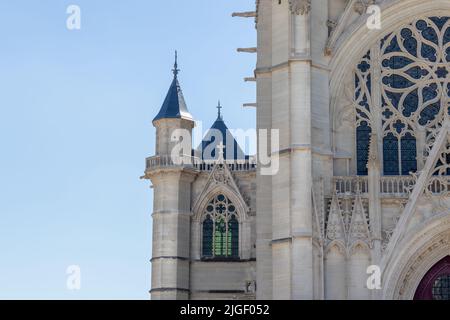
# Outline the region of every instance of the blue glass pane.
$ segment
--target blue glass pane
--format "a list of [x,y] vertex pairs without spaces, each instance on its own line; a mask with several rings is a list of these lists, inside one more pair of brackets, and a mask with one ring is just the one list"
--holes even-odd
[[[381,78],[382,102],[381,106],[383,117],[380,122],[388,132],[393,129],[398,137],[403,135],[404,130],[414,130],[418,127],[434,127],[445,101],[450,100],[450,71],[448,63],[450,62],[450,17],[430,17],[417,20],[402,28],[397,32],[389,34],[380,39],[382,79]],[[417,170],[417,154],[422,151],[417,150],[417,144],[413,133],[406,134],[399,140],[393,133],[389,133],[383,140],[385,175],[407,174]],[[371,89],[368,94],[359,89],[356,95],[361,108],[357,111],[358,120],[363,122],[357,129],[357,172],[362,175],[367,174],[367,165],[368,148],[371,131],[364,119],[369,122],[368,116],[362,111],[371,111],[369,102],[373,99]],[[365,87],[370,88],[371,66],[370,54],[366,54],[358,65],[360,78],[355,79],[355,83],[362,87],[361,81],[365,81]],[[399,115],[396,110],[406,119],[392,123]],[[450,115],[450,105],[448,103],[446,112]],[[378,134],[386,134],[385,131]]]
[[399,108],[400,98],[401,100],[402,95],[401,93],[397,93],[389,91],[386,90],[385,93],[389,101],[392,105],[392,106],[398,110]]
[[403,108],[403,114],[405,117],[409,117],[418,109],[419,105],[419,103],[418,90],[416,89],[407,95],[404,101]]
[[203,223],[203,230],[202,249],[202,253],[203,257],[209,257],[213,256],[213,221],[210,216],[208,216]]
[[433,47],[426,44],[422,43],[421,53],[422,57],[423,57],[432,62],[436,62],[437,58],[437,53],[435,49]]
[[432,20],[436,25],[439,29],[440,30],[442,30],[443,27],[450,18],[448,17],[431,17],[430,20]]
[[383,67],[393,69],[399,69],[403,68],[408,65],[414,62],[410,59],[406,57],[400,56],[392,56],[394,57],[390,57],[390,59],[384,59],[382,63]]
[[231,248],[230,252],[231,256],[235,258],[239,256],[239,224],[235,216],[232,216],[232,217],[229,222],[230,239],[229,243]]
[[386,78],[385,76],[383,79],[383,84],[387,85],[392,88],[397,89],[403,89],[408,88],[414,85],[415,84],[404,77],[396,74],[394,74]]
[[398,36],[394,36],[391,41],[389,45],[387,47],[385,51],[387,53],[400,51],[401,50],[398,44],[397,37]]
[[368,174],[367,164],[369,155],[369,148],[370,142],[371,128],[369,127],[367,122],[363,121],[357,129],[357,174],[363,176]]
[[403,41],[403,45],[408,53],[415,56],[417,55],[417,51],[418,47],[417,41],[410,33],[412,32],[408,29],[404,29],[408,31],[404,32],[404,33],[408,35]]
[[417,156],[416,139],[408,132],[401,140],[401,147],[402,175],[408,175],[412,172],[417,172],[417,162],[416,160]]
[[383,147],[384,169],[384,175],[399,175],[399,160],[398,139],[390,132],[383,140]]
[[424,108],[420,114],[419,123],[420,125],[424,126],[430,121],[434,120],[440,110],[440,101],[437,102],[432,104],[425,108]]
[[216,220],[215,226],[214,237],[214,256],[219,257],[227,256],[226,255],[226,226],[225,222],[223,218],[218,218],[220,219]]

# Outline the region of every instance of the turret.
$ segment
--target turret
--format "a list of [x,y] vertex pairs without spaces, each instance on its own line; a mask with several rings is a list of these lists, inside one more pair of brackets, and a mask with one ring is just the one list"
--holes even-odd
[[[192,130],[195,124],[192,116],[188,111],[181,87],[178,80],[178,76],[179,72],[177,58],[177,52],[175,55],[175,62],[173,72],[174,77],[168,92],[158,114],[153,120],[153,124],[156,129],[156,156],[170,156],[173,150],[178,141],[173,141],[172,136],[177,129],[183,129],[188,131],[191,138],[192,136]],[[192,142],[192,138],[188,141],[184,141],[186,145],[185,155],[191,156]]]
[[[145,178],[152,181],[154,193],[153,221],[152,280],[151,293],[152,299],[159,300],[189,299],[190,291],[189,283],[190,271],[190,249],[191,185],[197,173],[191,164],[192,142],[191,135],[194,125],[194,121],[187,108],[178,79],[179,70],[176,57],[173,71],[174,77],[166,97],[159,112],[153,121],[157,133],[156,144],[156,156],[147,159]],[[176,160],[181,156],[188,161],[180,163]],[[183,149],[176,149],[182,142]],[[180,139],[180,128],[182,137]]]

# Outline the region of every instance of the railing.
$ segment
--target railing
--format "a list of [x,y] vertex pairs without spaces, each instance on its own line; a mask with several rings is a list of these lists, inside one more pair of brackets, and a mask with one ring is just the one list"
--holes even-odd
[[380,183],[380,190],[381,194],[396,197],[405,197],[409,195],[413,188],[416,182],[414,178],[410,176],[382,176]]
[[[190,168],[201,171],[211,171],[214,167],[218,160],[203,160],[197,157],[187,156],[175,156],[165,155],[163,156],[158,156],[150,157],[146,159],[146,167],[147,171],[154,170],[159,168],[176,167],[185,167]],[[256,170],[256,160],[253,158],[243,160],[224,160],[224,164],[226,164],[231,171],[243,171],[252,171]]]
[[172,167],[184,165],[185,166],[193,166],[195,162],[195,158],[190,156],[179,156],[175,157],[167,156],[155,156],[146,159],[146,166],[147,170],[156,168],[161,167]]
[[434,177],[431,177],[427,187],[427,192],[437,195],[450,195],[450,177],[444,176],[438,176]]
[[333,181],[337,195],[350,195],[358,193],[358,192],[362,194],[368,193],[368,181],[367,177],[357,177],[350,176],[346,177],[333,177]]
[[[408,197],[408,196],[415,184],[415,179],[410,176],[383,176],[380,180],[380,192],[382,196],[389,197]],[[346,195],[352,195],[359,193],[363,195],[367,195],[369,189],[367,176],[350,176],[346,177],[334,177],[333,182],[337,194],[341,196]],[[450,191],[450,183],[448,186]]]
[[[416,183],[416,179],[412,176],[382,176],[380,179],[380,193],[382,197],[389,198],[408,198]],[[346,177],[333,177],[333,183],[337,195],[341,196],[352,195],[359,193],[364,196],[367,196],[369,190],[368,185],[368,177],[350,176]],[[425,188],[425,192],[432,195],[441,195],[450,196],[450,176],[432,176],[427,183]]]

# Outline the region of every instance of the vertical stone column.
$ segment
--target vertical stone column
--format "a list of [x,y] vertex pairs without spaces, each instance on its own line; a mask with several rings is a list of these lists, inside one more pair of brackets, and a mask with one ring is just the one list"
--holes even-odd
[[310,46],[310,1],[296,0],[298,1],[272,2],[272,39],[277,40],[272,42],[272,128],[279,130],[280,142],[280,150],[275,154],[279,157],[280,171],[272,177],[272,245],[273,299],[312,299],[313,295],[312,210],[312,158],[311,135],[311,69]]
[[153,236],[152,251],[152,285],[151,294],[153,300],[167,299],[172,300],[189,298],[189,272],[190,218],[190,189],[193,178],[193,174],[176,170],[168,170],[151,176],[154,188]]
[[[371,141],[370,142],[368,166],[368,181],[369,203],[369,213],[372,241],[373,239],[373,246],[371,250],[371,256],[372,264],[376,265],[380,265],[381,261],[382,247],[382,237],[380,187],[380,182],[383,169],[383,148],[382,115],[381,86],[380,88],[381,78],[381,59],[378,41],[371,49],[371,61],[372,83],[372,113],[373,117]],[[375,291],[372,291],[372,298],[377,299]]]
[[289,72],[290,76],[290,90],[289,94],[290,106],[290,179],[290,198],[291,232],[292,242],[291,247],[292,283],[291,299],[313,299],[314,288],[313,281],[312,221],[312,172],[311,109],[311,67],[310,34],[310,14],[311,10],[309,1],[298,1],[297,7],[293,6],[294,0],[291,4],[292,37],[293,37]]
[[[272,250],[271,244],[272,238],[272,193],[271,188],[272,176],[268,175],[261,175],[261,165],[258,165],[257,179],[256,204],[256,282],[257,286],[256,295],[257,299],[264,300],[268,300],[272,299]],[[271,141],[270,131],[272,127],[272,76],[270,71],[272,59],[272,5],[271,1],[261,1],[258,9],[258,23],[257,27],[258,33],[258,55],[257,68],[255,72],[257,80],[257,126],[258,130],[268,130],[267,142]],[[270,155],[271,151],[270,149],[266,151]]]
[[[382,109],[381,78],[381,63],[380,50],[378,42],[373,46],[371,48],[371,71],[372,77],[371,86],[372,90],[371,95],[371,109],[372,107],[371,113],[373,117],[372,129],[372,133],[376,134],[377,140],[377,146],[376,155],[379,161],[378,168],[379,172],[383,172],[383,143],[382,120],[382,115],[383,111]],[[375,150],[372,150],[373,153]]]
[[[333,178],[334,153],[332,147],[332,122],[330,112],[330,71],[329,67],[330,57],[326,55],[325,50],[329,36],[329,30],[327,21],[329,20],[329,1],[325,0],[315,0],[311,2],[311,10],[309,14],[310,47],[309,51],[311,70],[311,76],[310,85],[311,89],[310,105],[311,121],[312,173],[312,179],[313,191],[321,188],[314,187],[314,183],[323,182],[323,192],[319,194],[316,194],[318,203],[324,201],[323,193],[331,194],[333,187]],[[324,299],[324,292],[322,289],[324,286],[324,263],[323,248],[320,243],[314,243],[313,250],[313,257],[316,257],[312,268],[321,270],[314,273],[314,299]],[[324,215],[325,209],[322,212]]]
[[[381,261],[382,247],[382,225],[380,193],[380,180],[381,176],[380,165],[380,159],[378,151],[378,139],[376,134],[372,134],[369,153],[368,168],[368,181],[369,203],[369,213],[372,242],[373,246],[371,252],[371,256],[372,264],[376,265],[380,265]],[[376,292],[372,291],[372,299],[380,299]]]
[[417,151],[417,170],[420,171],[422,170],[425,164],[426,159],[424,155],[424,152],[426,148],[426,132],[425,128],[421,126],[417,126],[416,131]]
[[[177,142],[171,140],[175,129],[184,129],[191,133],[194,125],[193,121],[181,119],[162,119],[154,122],[157,132],[156,155],[164,159],[159,166],[152,168],[147,168],[146,175],[152,181],[154,190],[153,225],[152,261],[152,280],[151,295],[154,300],[163,300],[188,299],[190,287],[190,254],[191,186],[196,174],[195,170],[187,164],[176,164],[166,160],[170,159],[171,151]],[[186,149],[182,154],[190,153],[192,141],[186,141]]]
[[[279,157],[279,171],[272,178],[258,176],[257,241],[257,256],[258,298],[289,299],[314,299],[314,287],[312,229],[312,182],[311,101],[311,35],[310,31],[311,0],[290,0],[288,1],[261,1],[259,5],[258,18],[258,66],[257,70],[258,98],[258,129],[270,129],[279,130],[280,146],[272,155]],[[261,289],[259,282],[271,279],[270,284]],[[318,0],[318,7],[322,7],[326,1]],[[271,230],[267,228],[267,220],[271,218]],[[271,240],[271,250],[267,251],[269,236]]]
[[272,93],[271,124],[272,128],[279,131],[279,150],[274,151],[273,156],[279,157],[279,171],[271,178],[272,208],[272,267],[273,289],[273,299],[292,299],[292,253],[291,215],[290,206],[291,190],[290,181],[291,177],[290,154],[290,80],[289,65],[291,45],[291,14],[288,1],[271,1],[272,9],[272,26],[271,69],[272,82],[271,95]]

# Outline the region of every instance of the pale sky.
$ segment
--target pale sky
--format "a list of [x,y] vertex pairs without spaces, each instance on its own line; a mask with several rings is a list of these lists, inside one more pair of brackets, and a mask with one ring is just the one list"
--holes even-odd
[[[242,109],[242,104],[255,102],[255,84],[242,82],[244,77],[252,76],[255,65],[255,54],[236,54],[236,48],[255,46],[256,36],[253,19],[231,18],[231,12],[254,10],[254,0],[129,0],[125,1],[91,0],[1,0],[0,6],[0,299],[148,299],[150,286],[151,228],[152,194],[148,181],[138,180],[144,170],[145,158],[154,154],[154,131],[151,121],[158,112],[172,79],[173,52],[177,48],[179,56],[180,80],[189,110],[197,120],[203,120],[204,129],[211,125],[216,117],[217,99],[222,101],[224,119],[230,129],[247,129],[255,127],[255,109]],[[81,30],[68,31],[66,9],[71,3],[81,7]],[[68,291],[66,270],[71,264],[81,267],[81,290]]]

